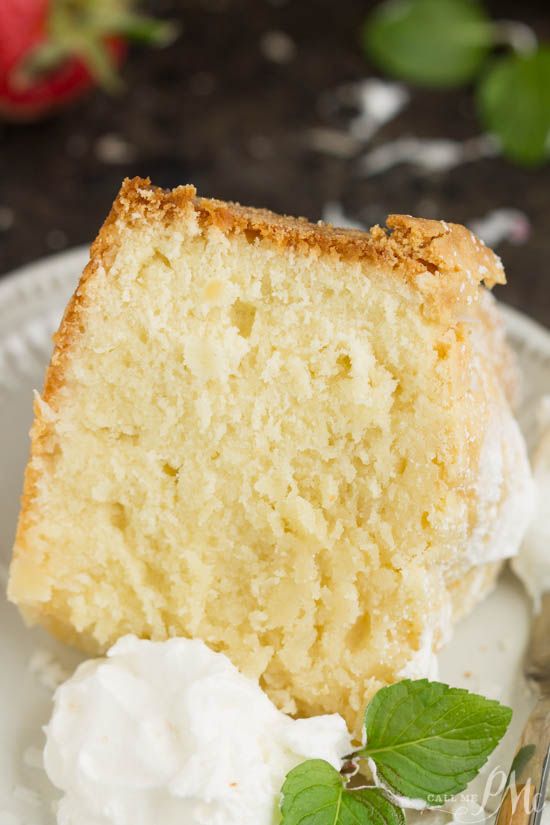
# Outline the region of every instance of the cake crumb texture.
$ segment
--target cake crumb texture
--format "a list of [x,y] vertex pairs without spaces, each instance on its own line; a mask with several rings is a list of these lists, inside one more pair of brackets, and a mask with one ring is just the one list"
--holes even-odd
[[[523,532],[529,474],[524,448],[505,395],[509,358],[494,305],[484,286],[505,281],[500,260],[463,227],[397,215],[369,233],[347,231],[198,197],[190,185],[166,193],[139,179],[126,182],[91,251],[91,259],[62,322],[42,396],[36,395],[32,443],[8,592],[30,621],[42,623],[60,638],[96,653],[129,632],[154,640],[179,635],[199,638],[228,656],[247,675],[256,676],[280,709],[301,715],[340,711],[355,729],[367,699],[379,686],[395,680],[431,629],[434,647],[441,643],[450,615],[464,612],[491,587],[501,557],[514,552]],[[505,510],[515,501],[514,523],[504,536],[497,531]],[[498,469],[489,478],[484,462]]]

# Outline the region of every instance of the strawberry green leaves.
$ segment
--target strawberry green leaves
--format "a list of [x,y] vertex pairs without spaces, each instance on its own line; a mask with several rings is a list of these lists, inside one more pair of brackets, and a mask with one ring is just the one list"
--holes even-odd
[[442,805],[450,797],[462,791],[477,774],[506,731],[513,712],[497,702],[461,689],[425,680],[406,680],[380,690],[368,705],[365,717],[366,745],[352,757],[367,759],[379,787],[348,788],[345,778],[326,762],[312,759],[299,765],[288,774],[282,789],[282,825],[404,825],[403,811],[396,804],[413,807]]
[[328,763],[322,760],[311,760],[297,766],[287,776],[282,789],[283,799],[281,809],[284,825],[361,825],[368,823],[372,825],[405,825],[405,818],[402,810],[390,802],[378,788],[368,788],[353,790],[346,789],[343,777]]

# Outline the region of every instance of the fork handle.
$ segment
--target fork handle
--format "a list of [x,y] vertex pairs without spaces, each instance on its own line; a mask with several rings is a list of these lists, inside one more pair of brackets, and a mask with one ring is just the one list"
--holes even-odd
[[540,825],[550,770],[550,694],[540,696],[524,728],[512,765],[511,776],[499,810],[496,825]]

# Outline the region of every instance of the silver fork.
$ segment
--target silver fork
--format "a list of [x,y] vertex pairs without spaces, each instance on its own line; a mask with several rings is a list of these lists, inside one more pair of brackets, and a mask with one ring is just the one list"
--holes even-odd
[[542,596],[539,612],[534,617],[524,665],[524,674],[531,688],[536,692],[537,702],[524,728],[511,768],[509,785],[502,802],[497,819],[496,825],[540,825],[550,770],[550,591]]

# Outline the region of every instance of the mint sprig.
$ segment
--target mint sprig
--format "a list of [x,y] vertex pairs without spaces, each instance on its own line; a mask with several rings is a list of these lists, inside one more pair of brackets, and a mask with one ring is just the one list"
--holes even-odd
[[407,680],[382,689],[374,696],[365,713],[366,746],[358,753],[374,762],[379,780],[399,796],[422,800],[431,805],[442,805],[447,798],[461,792],[477,774],[506,731],[513,711],[497,702],[461,689],[425,680]]
[[364,32],[364,44],[369,55],[377,65],[390,74],[420,85],[449,87],[470,81],[479,70],[489,51],[492,40],[492,24],[481,4],[472,0],[393,0],[376,7],[366,21]]
[[324,760],[309,760],[297,766],[287,775],[282,790],[281,812],[283,825],[405,825],[402,807],[418,807],[418,801],[429,806],[438,806],[464,789],[477,774],[506,731],[512,715],[511,709],[485,697],[443,684],[422,679],[403,681],[380,690],[368,705],[365,715],[366,745],[351,756],[352,760],[367,759],[378,786],[350,788],[346,779]]
[[405,818],[402,810],[388,800],[379,788],[361,788],[353,791],[346,789],[343,776],[325,760],[309,760],[297,766],[287,776],[282,789],[283,798],[281,808],[284,825],[355,825],[366,823],[373,825],[405,825]]
[[[365,21],[362,36],[365,51],[374,64],[388,74],[417,85],[441,88],[456,86],[474,81],[476,85],[479,114],[484,127],[498,138],[503,155],[527,167],[541,164],[550,157],[550,43],[537,45],[535,36],[518,24],[491,20],[481,0],[385,0],[374,8]],[[507,46],[511,52],[490,61],[491,50]]]
[[495,60],[482,79],[478,93],[478,101],[481,118],[487,129],[497,135],[507,156],[523,165],[537,165],[550,155],[550,46],[542,46],[531,54],[513,54]]

